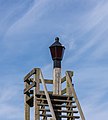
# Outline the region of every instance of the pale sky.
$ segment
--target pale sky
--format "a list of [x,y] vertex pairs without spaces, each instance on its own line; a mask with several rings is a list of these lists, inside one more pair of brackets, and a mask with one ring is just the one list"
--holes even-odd
[[49,51],[49,47],[54,41],[55,37],[59,37],[62,44],[66,47],[64,56],[62,62],[62,78],[65,74],[65,71],[70,70],[74,71],[73,84],[74,82],[75,89],[84,113],[86,120],[107,120],[108,116],[108,39],[108,0],[0,0],[0,57],[1,55],[0,64],[0,80],[1,84],[0,89],[0,120],[24,120],[24,100],[23,91],[24,87],[23,78],[32,68],[36,67],[41,69],[45,78],[52,78],[52,68],[53,68],[51,56]]

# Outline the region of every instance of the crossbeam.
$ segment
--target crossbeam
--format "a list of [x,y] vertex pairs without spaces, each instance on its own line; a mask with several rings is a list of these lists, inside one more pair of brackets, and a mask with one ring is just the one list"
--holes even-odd
[[24,82],[34,74],[36,73],[36,68],[32,69],[24,78]]
[[24,94],[26,94],[29,90],[35,86],[36,86],[36,82],[33,82],[33,83],[28,86],[28,87],[24,89]]

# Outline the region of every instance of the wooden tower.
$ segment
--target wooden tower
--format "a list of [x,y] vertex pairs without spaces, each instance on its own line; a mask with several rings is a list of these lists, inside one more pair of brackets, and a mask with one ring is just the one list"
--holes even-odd
[[[34,109],[33,114],[34,120],[77,120],[75,119],[85,120],[81,107],[76,94],[72,80],[73,72],[71,71],[66,71],[65,75],[62,79],[60,73],[61,73],[60,68],[61,64],[59,67],[57,60],[55,63],[54,67],[54,75],[53,80],[45,79],[44,79],[40,68],[35,68],[28,73],[24,78],[24,86],[25,84],[24,93],[24,120],[31,120],[30,117],[30,110],[33,106]],[[48,89],[47,90],[49,84],[53,84],[53,90],[51,91],[52,87],[49,92]],[[65,84],[65,88],[63,89],[61,89],[62,84]],[[44,86],[43,87],[43,90],[41,90],[40,85]]]

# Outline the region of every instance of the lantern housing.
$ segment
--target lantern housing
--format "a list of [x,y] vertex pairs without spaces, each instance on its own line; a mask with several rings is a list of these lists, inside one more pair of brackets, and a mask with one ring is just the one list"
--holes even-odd
[[[59,41],[59,38],[57,37],[56,36],[55,41],[49,48],[50,48],[51,55],[54,62],[54,67],[61,67],[61,60],[62,60],[65,48]],[[60,64],[60,65],[59,66],[59,64]]]

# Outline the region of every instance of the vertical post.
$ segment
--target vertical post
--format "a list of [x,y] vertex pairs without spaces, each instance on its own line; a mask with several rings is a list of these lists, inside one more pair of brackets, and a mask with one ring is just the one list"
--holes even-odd
[[[70,96],[72,96],[72,92],[70,82],[69,84],[68,80],[69,79],[66,73],[66,94]],[[68,72],[72,78],[72,75],[73,77],[73,72],[72,71],[68,71]],[[73,113],[74,112],[70,113],[67,113],[68,116],[73,116]],[[69,103],[66,105],[71,106],[72,106],[72,103]],[[74,108],[69,109],[71,108],[67,108],[67,110],[72,110],[73,111],[73,109]],[[67,120],[74,120],[72,118],[68,118]],[[72,83],[72,79],[71,80],[71,85]],[[72,99],[73,99],[73,98],[72,97]]]
[[[66,94],[72,96],[72,91],[70,83],[69,84],[68,80],[69,79],[66,73]],[[68,72],[72,78],[73,75],[73,72],[72,71],[68,71]],[[72,80],[71,78],[71,82],[72,84]]]
[[82,110],[78,99],[75,91],[73,86],[71,82],[71,77],[69,73],[70,72],[66,72],[67,78],[67,80],[70,85],[72,93],[78,108],[80,115],[82,120],[85,120],[85,118]]
[[[54,74],[53,79],[53,94],[60,95],[61,95],[61,61],[59,60],[54,60],[54,66],[53,73],[54,71],[53,76]],[[62,108],[60,107],[55,106],[54,109],[60,110]],[[62,114],[58,112],[55,112],[56,116],[58,116]],[[61,120],[61,118],[56,118],[59,120]]]
[[61,68],[54,68],[53,73],[53,94],[61,95]]
[[36,82],[36,86],[34,88],[34,120],[39,120],[40,119],[39,112],[39,106],[37,104],[36,98],[36,94],[40,93],[39,92],[39,80],[40,70],[41,69],[37,68],[35,73],[34,76],[34,81]]
[[[24,95],[24,120],[30,120],[30,107],[27,103],[26,101],[30,98],[30,96],[28,92],[25,94]],[[29,81],[24,83],[25,88],[27,88],[29,86],[30,82]]]

